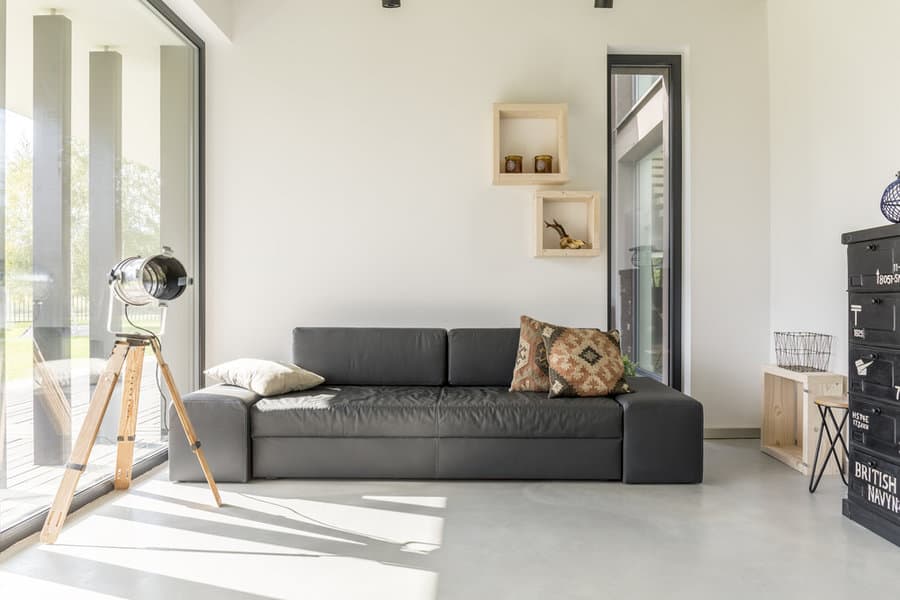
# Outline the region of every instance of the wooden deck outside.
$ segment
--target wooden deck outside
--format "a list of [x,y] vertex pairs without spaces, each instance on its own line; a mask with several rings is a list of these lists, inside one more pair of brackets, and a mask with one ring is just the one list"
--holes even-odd
[[[0,529],[5,529],[48,507],[52,500],[63,472],[64,466],[38,466],[34,464],[34,443],[32,426],[33,410],[33,383],[28,380],[7,382],[7,480],[5,490],[0,486]],[[165,444],[161,430],[160,396],[155,382],[156,362],[152,354],[148,354],[144,364],[135,449],[135,462],[161,450]],[[117,431],[121,389],[119,385],[110,402],[109,408],[88,465],[79,482],[79,491],[112,477],[116,460],[116,447],[115,436]],[[90,384],[89,367],[73,361],[70,395],[72,415],[72,441],[76,439],[88,407],[93,389]]]

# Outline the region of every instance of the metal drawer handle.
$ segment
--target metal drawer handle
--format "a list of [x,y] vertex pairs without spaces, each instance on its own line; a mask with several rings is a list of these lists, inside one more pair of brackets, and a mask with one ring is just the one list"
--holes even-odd
[[869,467],[873,467],[873,468],[878,466],[878,462],[873,460],[869,460],[871,461],[867,461],[866,463]]
[[868,244],[866,247],[867,250],[871,252],[877,250],[878,246],[877,244]]
[[876,297],[877,298],[872,298],[871,301],[872,304],[877,305],[882,303],[882,301],[881,299]]
[[873,353],[859,357],[865,361],[874,361],[878,359],[878,354],[874,353]]
[[877,407],[871,407],[866,409],[866,412],[868,412],[873,415],[878,415],[882,413],[881,409]]

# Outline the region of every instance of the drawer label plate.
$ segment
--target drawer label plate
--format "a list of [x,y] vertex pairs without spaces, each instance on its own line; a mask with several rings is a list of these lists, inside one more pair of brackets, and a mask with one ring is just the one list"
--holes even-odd
[[851,424],[853,428],[859,430],[864,431],[868,431],[870,427],[869,417],[870,416],[857,411],[851,411]]
[[900,515],[900,499],[897,495],[898,487],[898,478],[883,471],[855,460],[854,465],[854,478],[866,483],[865,500],[887,511]]
[[900,284],[900,266],[894,263],[893,268],[894,272],[890,274],[881,274],[880,270],[876,270],[875,277],[876,285],[878,286],[895,285]]

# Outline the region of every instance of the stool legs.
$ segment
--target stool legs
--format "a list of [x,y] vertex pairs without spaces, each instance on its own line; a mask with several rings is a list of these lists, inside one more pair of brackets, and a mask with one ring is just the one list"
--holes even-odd
[[[844,485],[849,485],[846,472],[846,458],[849,454],[848,443],[843,437],[843,431],[849,416],[849,410],[845,410],[839,425],[833,411],[829,409],[828,414],[832,423],[836,428],[836,438],[831,441],[831,435],[827,431],[829,439],[831,443],[831,453],[834,457],[835,461],[838,465],[840,474],[843,481]],[[843,451],[843,457],[839,460],[835,447],[838,441],[841,443],[841,447]]]
[[[819,432],[814,460],[810,472],[809,492],[814,494],[831,458],[834,458],[835,463],[838,468],[844,484],[848,484],[843,463],[837,454],[836,447],[839,441],[846,457],[848,453],[847,444],[843,437],[842,432],[849,414],[849,410],[845,411],[839,425],[830,407],[818,405],[821,421],[821,428]],[[829,447],[821,467],[816,473],[823,435],[828,437]],[[833,438],[828,423],[829,417],[836,430],[836,434]]]

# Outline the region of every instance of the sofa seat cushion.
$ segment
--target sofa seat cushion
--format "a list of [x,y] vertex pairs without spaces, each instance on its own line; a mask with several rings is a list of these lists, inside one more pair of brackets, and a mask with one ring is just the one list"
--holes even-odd
[[436,408],[440,395],[441,387],[395,386],[325,386],[309,390],[262,399],[254,405],[251,414],[251,434],[254,438],[263,437],[434,437],[436,430]]
[[527,438],[622,438],[622,408],[614,399],[603,397],[573,398],[548,398],[546,393],[532,392],[511,392],[507,389],[498,387],[445,387],[442,392],[438,412],[438,436],[444,437]]

